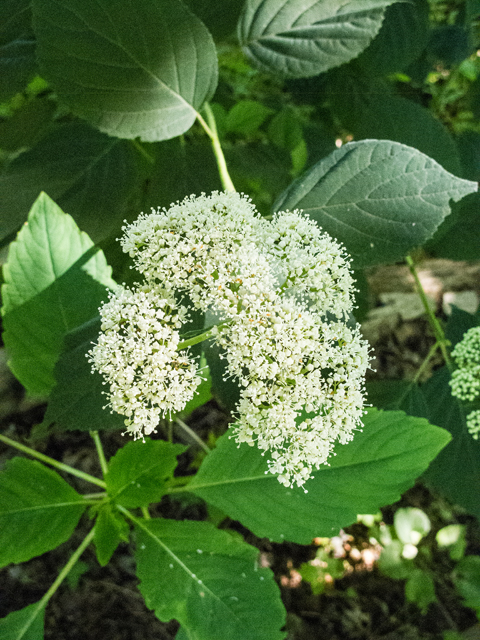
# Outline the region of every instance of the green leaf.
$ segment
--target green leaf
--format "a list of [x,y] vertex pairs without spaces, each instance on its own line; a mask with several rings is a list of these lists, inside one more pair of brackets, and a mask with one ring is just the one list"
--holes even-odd
[[207,27],[212,34],[214,38],[224,39],[234,33],[242,7],[242,3],[237,0],[222,0],[221,4],[214,0],[186,0],[185,2],[191,11],[197,15]]
[[96,519],[94,533],[94,540],[98,562],[102,566],[106,566],[121,541],[128,542],[129,538],[129,528],[127,523],[120,513],[113,507],[111,503],[106,503],[101,505]]
[[3,0],[0,4],[0,101],[8,100],[18,92],[23,91],[28,82],[33,76],[37,67],[35,55],[35,43],[31,27],[31,13],[29,0]]
[[427,246],[429,252],[436,257],[454,260],[480,260],[480,196],[479,192],[470,194],[460,202],[452,205],[452,214],[445,219]]
[[103,253],[95,250],[89,237],[80,231],[71,217],[63,212],[44,192],[38,198],[31,209],[27,223],[10,246],[7,262],[3,268],[4,283],[2,287],[4,339],[10,358],[9,364],[14,374],[32,395],[48,395],[55,383],[53,373],[55,364],[61,352],[63,338],[70,331],[97,315],[99,305],[106,296],[106,287],[115,285],[110,277],[111,269],[107,266]]
[[238,27],[238,37],[245,53],[251,62],[263,71],[270,72],[280,76],[296,78],[313,76],[340,65],[358,56],[361,51],[365,49],[378,32],[383,20],[385,8],[396,0],[332,0],[328,2],[317,0],[306,6],[303,0],[287,0],[281,3],[276,0],[246,0]]
[[85,508],[82,497],[56,473],[38,462],[18,457],[8,461],[0,476],[0,566],[26,561],[55,548],[71,536]]
[[51,124],[56,110],[56,106],[54,102],[48,98],[44,97],[36,97],[21,108],[15,111],[11,117],[0,122],[0,149],[8,151],[18,151],[32,146],[45,134],[47,129]]
[[464,600],[465,606],[470,607],[476,610],[477,614],[480,613],[480,556],[469,555],[463,558],[457,565],[454,575],[454,581],[457,590]]
[[429,31],[428,17],[429,7],[428,0],[416,0],[408,2],[399,2],[388,7],[385,13],[384,21],[378,34],[368,47],[360,55],[357,60],[358,64],[370,74],[380,76],[395,72],[402,71],[418,58],[428,43]]
[[139,587],[148,607],[154,610],[159,619],[165,621],[175,617],[194,640],[280,640],[286,636],[279,629],[285,624],[285,613],[278,588],[269,569],[259,567],[257,562],[258,550],[205,522],[162,520],[148,520],[136,527],[137,537],[136,554],[137,574],[141,582]]
[[300,120],[293,108],[287,106],[273,117],[268,128],[268,135],[270,140],[276,145],[287,150],[292,151],[303,141],[303,132]]
[[229,111],[225,123],[227,131],[244,135],[249,135],[256,132],[267,118],[270,115],[274,113],[273,109],[267,107],[260,103],[253,100],[240,100]]
[[159,141],[180,135],[191,127],[202,104],[212,96],[217,84],[217,63],[215,47],[210,34],[201,21],[179,0],[138,0],[134,4],[129,0],[117,0],[114,4],[109,0],[33,0],[34,27],[37,38],[37,53],[42,71],[61,99],[76,113],[105,133],[122,138],[140,138],[146,141]]
[[0,619],[0,635],[3,640],[43,640],[44,636],[44,625],[45,607],[42,607],[36,616],[32,620],[32,615],[34,614],[34,610],[38,607],[38,603],[34,603],[9,614],[4,618]]
[[105,480],[107,484],[107,492],[113,500],[125,507],[136,507],[147,506],[151,503],[160,501],[165,492],[167,481],[172,477],[177,464],[177,456],[186,450],[185,446],[158,440],[151,440],[147,438],[143,440],[130,441],[110,459]]
[[[330,98],[333,109],[345,128],[351,132],[356,140],[363,139],[387,140],[401,143],[416,149],[441,164],[444,169],[458,176],[462,175],[458,148],[447,129],[434,117],[430,111],[411,101],[395,95],[389,95],[389,86],[382,82],[360,77],[357,69],[352,69],[353,73],[347,75],[344,71],[333,74]],[[348,93],[349,99],[345,101],[345,93]]]
[[197,142],[187,139],[177,138],[152,145],[155,159],[147,190],[144,210],[149,210],[149,207],[166,207],[190,194],[198,195],[222,189],[217,167],[210,144]]
[[30,208],[42,190],[46,192],[76,219],[77,223],[97,240],[109,234],[125,218],[126,202],[136,183],[136,158],[131,144],[111,138],[98,132],[83,122],[74,122],[57,126],[35,146],[13,160],[0,178],[0,209],[8,214],[0,217],[0,236],[4,237],[15,231],[24,221]]
[[428,424],[426,420],[407,416],[402,412],[384,412],[371,409],[365,417],[363,431],[356,434],[352,442],[334,447],[336,455],[329,458],[329,466],[322,466],[306,484],[307,494],[300,488],[286,489],[272,474],[268,473],[266,460],[258,449],[244,444],[238,446],[228,433],[217,441],[217,447],[205,459],[198,473],[188,486],[188,490],[217,507],[261,537],[266,536],[275,541],[288,540],[307,545],[314,536],[329,536],[355,521],[358,513],[376,513],[381,506],[395,502],[423,471],[438,452],[450,439],[444,430]]
[[449,383],[450,375],[447,369],[443,368],[436,372],[433,376],[422,388],[429,410],[429,421],[449,431],[452,436],[452,440],[432,463],[425,476],[426,480],[432,484],[448,498],[466,509],[476,517],[480,517],[480,494],[478,490],[480,483],[480,441],[474,440],[467,430],[465,410],[460,402],[451,395],[451,389]]
[[425,614],[430,604],[437,601],[435,590],[435,586],[432,577],[420,569],[415,569],[408,578],[405,587],[405,593],[407,601],[415,603],[419,607],[423,614]]
[[458,200],[477,189],[476,183],[460,179],[448,173],[437,163],[417,150],[396,142],[373,140],[348,143],[316,164],[288,187],[275,203],[274,211],[301,208],[331,235],[343,243],[354,259],[356,267],[400,260],[411,249],[422,244],[433,235],[434,231],[449,212],[449,200]]
[[33,78],[36,70],[37,64],[35,56],[35,40],[16,40],[0,46],[0,101],[6,101],[17,93],[24,90],[29,81]]
[[54,373],[55,385],[51,392],[46,412],[42,423],[34,428],[36,437],[42,437],[48,433],[66,430],[79,430],[84,431],[114,429],[124,429],[124,416],[110,410],[106,405],[104,378],[99,372],[93,370],[87,358],[87,353],[98,338],[100,327],[100,318],[95,318],[66,335],[63,349],[55,366]]

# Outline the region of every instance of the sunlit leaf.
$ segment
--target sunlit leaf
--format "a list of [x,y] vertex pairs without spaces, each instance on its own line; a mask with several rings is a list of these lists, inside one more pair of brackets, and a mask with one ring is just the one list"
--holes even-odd
[[314,536],[330,536],[355,521],[358,513],[376,513],[381,506],[395,502],[427,467],[430,462],[449,440],[448,432],[429,424],[426,420],[407,416],[402,412],[370,410],[364,419],[364,429],[345,445],[337,445],[328,465],[322,466],[305,485],[306,493],[300,488],[285,488],[267,469],[266,459],[257,448],[243,444],[239,447],[228,433],[217,441],[217,447],[205,459],[198,473],[188,486],[188,490],[222,510],[232,518],[241,522],[260,537],[266,536],[278,542],[288,540],[307,545]]

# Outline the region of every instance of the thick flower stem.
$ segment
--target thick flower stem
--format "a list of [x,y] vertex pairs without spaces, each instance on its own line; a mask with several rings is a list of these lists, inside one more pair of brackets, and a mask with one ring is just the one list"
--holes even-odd
[[226,162],[218,135],[214,115],[209,104],[205,103],[203,108],[207,117],[208,125],[199,113],[197,117],[198,120],[211,140],[214,153],[219,171],[221,181],[223,186],[226,191],[234,192],[235,188],[229,174]]
[[22,628],[17,631],[16,640],[20,640],[23,638],[28,638],[27,633],[35,619],[46,606],[61,584],[73,567],[77,562],[85,550],[92,541],[94,536],[94,528],[92,528],[77,549],[72,555],[69,560],[60,573],[57,578],[33,610],[27,621]]
[[[410,255],[406,255],[406,262],[415,281],[418,293],[420,297],[429,321],[435,336],[437,344],[441,351],[448,369],[452,371],[453,365],[447,347],[450,343],[446,338],[443,329],[438,320],[432,311],[429,304],[424,290],[418,275],[413,261]],[[431,357],[430,353],[428,357]]]
[[9,438],[3,435],[0,435],[0,441],[1,441],[35,458],[60,470],[68,473],[105,489],[107,484],[103,481],[91,475],[76,469],[66,464],[59,462],[54,459]]

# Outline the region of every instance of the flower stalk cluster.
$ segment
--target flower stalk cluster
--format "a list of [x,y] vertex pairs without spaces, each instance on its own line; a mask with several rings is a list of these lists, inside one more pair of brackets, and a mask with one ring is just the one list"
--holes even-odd
[[[458,368],[452,375],[450,383],[452,390],[452,395],[464,401],[471,402],[475,401],[480,395],[480,327],[474,327],[465,333],[462,341],[457,344],[452,352],[452,356],[457,364]],[[480,410],[473,410],[469,414],[466,421],[469,432],[476,441],[480,436]]]
[[[214,313],[219,322],[209,334],[223,350],[228,375],[237,378],[241,391],[237,420],[231,431],[238,442],[245,442],[269,453],[269,468],[285,486],[303,485],[315,469],[326,462],[336,441],[347,443],[359,427],[364,405],[363,381],[368,362],[368,348],[356,326],[350,327],[348,321],[352,306],[353,283],[345,250],[299,211],[276,213],[270,222],[259,216],[249,199],[238,193],[214,193],[210,196],[190,197],[166,210],[153,211],[123,229],[122,248],[131,256],[144,281],[132,290],[120,287],[101,310],[102,332],[90,355],[94,367],[104,375],[110,387],[109,398],[111,408],[126,416],[127,429],[137,437],[154,430],[159,418],[180,411],[195,392],[200,380],[196,362],[187,349],[179,350],[181,329],[187,327],[191,309]],[[177,302],[188,299],[188,305]]]

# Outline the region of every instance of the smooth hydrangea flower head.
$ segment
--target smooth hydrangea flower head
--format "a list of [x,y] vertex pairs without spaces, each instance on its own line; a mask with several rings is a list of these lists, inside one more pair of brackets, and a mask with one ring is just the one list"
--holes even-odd
[[110,388],[107,394],[111,409],[126,417],[127,430],[137,437],[154,432],[160,419],[180,411],[192,397],[200,381],[195,363],[186,351],[176,351],[180,339],[178,331],[186,319],[186,309],[177,306],[171,295],[161,290],[156,291],[145,285],[133,291],[120,286],[111,296],[109,300],[100,310],[102,324],[99,338],[89,355],[93,368],[102,373]]
[[110,386],[110,405],[127,417],[127,427],[136,434],[150,433],[162,415],[181,410],[194,393],[198,380],[194,363],[179,345],[188,311],[175,305],[175,299],[188,299],[191,306],[221,320],[211,334],[224,353],[228,375],[237,379],[242,392],[232,433],[237,441],[255,445],[269,456],[269,468],[285,486],[302,486],[316,468],[327,462],[335,442],[347,443],[361,424],[364,402],[363,378],[369,361],[367,344],[361,338],[357,328],[349,328],[346,322],[353,305],[353,283],[345,250],[299,211],[276,213],[271,221],[261,218],[248,198],[238,193],[215,193],[189,198],[166,209],[159,209],[124,228],[122,245],[145,280],[134,290],[120,289],[102,309],[102,335],[92,351],[93,366],[103,373]]
[[137,221],[126,228],[122,243],[123,248],[134,260],[135,266],[148,282],[154,285],[159,284],[172,290],[187,291],[196,308],[206,311],[212,308],[223,313],[228,317],[235,316],[238,307],[249,294],[254,296],[275,286],[267,257],[257,247],[258,238],[268,223],[261,218],[248,198],[237,193],[214,193],[209,196],[190,197],[168,209],[159,209],[148,215],[141,215]]
[[241,387],[241,397],[238,408],[239,419],[233,429],[237,440],[270,452],[269,468],[272,473],[279,474],[279,481],[287,486],[302,485],[311,475],[313,470],[326,462],[336,441],[345,443],[352,439],[354,430],[358,429],[363,411],[363,379],[369,361],[367,344],[360,336],[357,329],[351,330],[342,322],[325,322],[316,311],[309,310],[292,298],[276,296],[264,302],[256,308],[243,312],[235,323],[221,327],[217,334],[217,342],[225,349],[229,373],[239,380]]
[[[461,342],[458,343],[452,352],[452,356],[459,368],[453,372],[450,383],[452,390],[452,395],[462,400],[469,402],[475,401],[480,395],[480,327],[475,327],[466,332]],[[467,427],[473,438],[478,440],[480,432],[480,411],[476,410],[471,412],[467,417]]]

